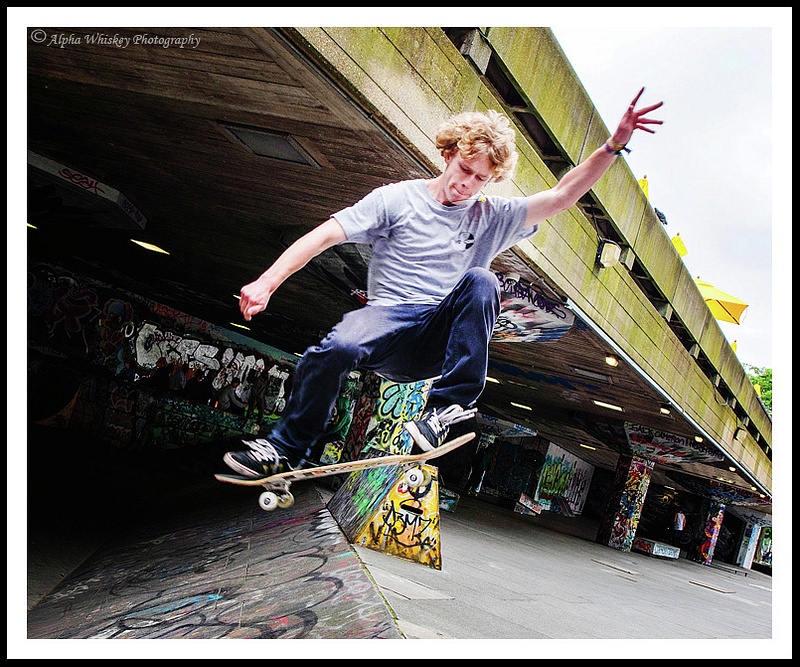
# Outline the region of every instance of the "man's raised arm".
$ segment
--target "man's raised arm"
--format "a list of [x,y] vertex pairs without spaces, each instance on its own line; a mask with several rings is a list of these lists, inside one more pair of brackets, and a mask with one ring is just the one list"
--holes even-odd
[[655,131],[648,125],[661,125],[664,121],[648,118],[647,114],[662,106],[662,101],[636,110],[636,104],[644,91],[643,87],[637,94],[625,112],[617,128],[604,145],[598,148],[584,161],[564,175],[553,188],[536,193],[528,197],[526,226],[532,226],[571,207],[598,182],[621,152],[627,150],[626,146],[636,129],[653,134]]

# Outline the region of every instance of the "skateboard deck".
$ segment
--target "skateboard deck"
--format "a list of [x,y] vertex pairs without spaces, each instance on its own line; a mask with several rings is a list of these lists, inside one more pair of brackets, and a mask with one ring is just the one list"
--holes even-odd
[[400,465],[409,467],[405,473],[405,481],[411,486],[421,486],[429,481],[428,475],[420,466],[429,460],[446,455],[475,438],[476,433],[468,433],[453,439],[432,451],[415,454],[397,454],[313,467],[284,472],[264,478],[251,478],[233,474],[219,473],[214,475],[218,481],[243,486],[262,486],[265,490],[259,498],[259,504],[262,509],[269,511],[277,507],[286,508],[294,504],[290,488],[293,482],[342,474],[385,466]]

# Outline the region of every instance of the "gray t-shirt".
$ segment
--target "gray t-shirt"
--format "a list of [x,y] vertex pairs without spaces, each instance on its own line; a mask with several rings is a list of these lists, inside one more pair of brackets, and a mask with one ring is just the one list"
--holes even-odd
[[525,229],[526,199],[521,197],[480,196],[452,206],[445,206],[431,196],[423,179],[414,179],[378,187],[355,204],[332,215],[342,227],[347,237],[346,242],[372,244],[372,255],[368,275],[368,302],[372,305],[423,304],[437,305],[453,288],[467,270],[474,267],[488,268],[495,256],[536,232],[538,225]]

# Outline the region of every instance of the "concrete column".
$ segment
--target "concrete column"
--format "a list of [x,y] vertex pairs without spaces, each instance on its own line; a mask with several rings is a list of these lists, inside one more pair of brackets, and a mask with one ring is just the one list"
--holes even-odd
[[[425,465],[431,480],[413,489],[403,481],[403,470],[397,466],[387,466],[351,473],[327,505],[347,537],[349,541],[374,550],[387,553],[437,569],[441,569],[439,526],[439,494],[437,468]],[[360,451],[359,460],[383,455],[404,454],[411,452],[412,441],[402,425],[422,412],[432,382],[402,383],[381,380],[369,423],[359,425],[358,410],[354,416],[355,426],[362,432],[366,443],[353,447]]]
[[654,466],[654,462],[638,457],[623,455],[619,458],[611,494],[598,533],[597,542],[625,552],[630,552],[638,524]]
[[726,508],[724,504],[711,500],[709,503],[709,510],[701,540],[696,552],[694,560],[703,564],[710,566],[713,560],[713,555]]
[[736,559],[736,563],[741,567],[747,569],[751,569],[761,530],[761,525],[752,521],[748,520],[744,532],[739,552]]

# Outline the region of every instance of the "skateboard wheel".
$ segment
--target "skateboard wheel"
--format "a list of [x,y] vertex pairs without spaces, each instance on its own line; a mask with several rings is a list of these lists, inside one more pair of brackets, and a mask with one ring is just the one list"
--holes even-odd
[[411,487],[418,487],[424,485],[430,480],[430,476],[421,468],[412,468],[405,473],[404,480]]
[[259,497],[259,505],[263,510],[267,511],[271,511],[275,509],[279,506],[279,499],[278,495],[273,492],[269,491],[262,492]]
[[277,504],[279,508],[284,509],[290,507],[294,504],[294,498],[292,494],[287,492],[288,493],[279,494],[277,497]]

